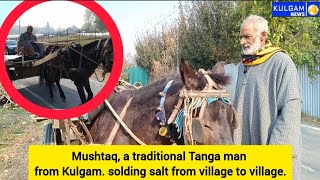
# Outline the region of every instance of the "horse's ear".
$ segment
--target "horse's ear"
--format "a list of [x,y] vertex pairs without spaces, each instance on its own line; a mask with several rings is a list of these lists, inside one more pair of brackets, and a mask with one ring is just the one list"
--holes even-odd
[[211,72],[215,74],[225,74],[225,68],[224,70],[225,61],[220,61],[219,63],[218,61],[212,69]]
[[187,63],[184,58],[181,58],[180,64],[180,68],[181,78],[187,90],[195,90],[198,86],[198,77],[197,75]]

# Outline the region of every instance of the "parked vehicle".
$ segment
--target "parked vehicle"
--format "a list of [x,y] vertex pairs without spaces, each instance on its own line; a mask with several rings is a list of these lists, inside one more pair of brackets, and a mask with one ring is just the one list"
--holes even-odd
[[17,41],[15,40],[6,40],[5,51],[5,55],[16,55],[17,53]]

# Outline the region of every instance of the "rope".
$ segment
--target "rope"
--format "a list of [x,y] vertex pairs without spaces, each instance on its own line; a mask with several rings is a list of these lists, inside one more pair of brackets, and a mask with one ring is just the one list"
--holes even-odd
[[107,99],[106,98],[105,102],[109,108],[110,110],[116,118],[120,124],[121,124],[128,134],[130,134],[133,139],[137,141],[140,145],[146,145],[145,143],[141,141],[138,137],[133,134],[133,133],[126,125],[115,111],[112,107],[110,103],[109,103]]
[[[97,65],[99,68],[99,66],[103,68],[105,67],[101,65],[96,62],[82,53],[82,52],[80,52],[73,48],[68,44],[68,47],[73,50],[81,56],[81,63],[82,61],[82,56],[86,58],[90,61]],[[95,73],[96,78],[99,82],[103,82],[105,78],[105,74],[102,75],[102,77],[103,77],[101,81],[98,79],[96,72],[96,70],[94,71]],[[83,47],[82,50],[83,51]]]
[[93,144],[93,140],[91,135],[87,127],[84,123],[84,122],[80,120],[79,122],[80,124],[81,125],[88,136],[89,138],[89,143],[92,144]]
[[[120,125],[119,121],[116,121],[116,122],[107,140],[105,144],[110,145],[111,145],[119,129]],[[131,102],[132,98],[133,97],[131,97],[124,107],[120,114],[120,118],[123,119],[126,113],[127,109]]]
[[94,73],[96,78],[99,82],[103,82],[105,78],[105,74],[102,75],[102,77],[103,77],[101,81],[99,79],[95,70]]
[[103,66],[99,64],[87,56],[83,54],[75,49],[69,46],[68,47],[73,50],[80,55],[86,58],[93,63],[97,65],[102,67],[103,69]]

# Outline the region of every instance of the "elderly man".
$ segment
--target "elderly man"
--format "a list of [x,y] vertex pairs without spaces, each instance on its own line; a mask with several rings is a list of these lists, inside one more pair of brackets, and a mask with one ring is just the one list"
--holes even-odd
[[36,36],[32,33],[33,31],[33,27],[29,25],[27,28],[27,31],[21,34],[18,41],[18,53],[21,54],[21,51],[23,55],[31,56],[33,58],[39,58],[40,56],[39,54],[35,49],[39,50],[39,47],[35,43],[37,40]]
[[292,145],[293,149],[293,179],[300,179],[301,147],[301,132],[300,128],[301,114],[301,95],[298,76],[296,67],[289,55],[283,50],[277,47],[272,46],[267,37],[269,31],[268,23],[263,17],[252,15],[244,20],[240,30],[240,43],[243,51],[242,60],[239,67],[238,79],[236,88],[234,105],[241,118],[240,124],[239,128],[235,131],[235,140],[237,144],[254,145],[276,145],[283,144]]

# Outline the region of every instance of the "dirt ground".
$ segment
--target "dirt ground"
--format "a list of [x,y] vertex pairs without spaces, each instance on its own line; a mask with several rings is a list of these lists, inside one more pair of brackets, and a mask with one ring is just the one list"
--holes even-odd
[[[46,122],[36,123],[32,122],[31,118],[29,113],[18,107],[12,107],[4,109],[2,109],[0,105],[0,180],[28,180],[28,146],[32,144],[41,144],[43,136],[43,127]],[[320,119],[311,118],[303,114],[302,119],[303,124],[307,124],[315,126],[320,128]]]

